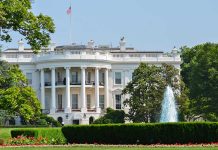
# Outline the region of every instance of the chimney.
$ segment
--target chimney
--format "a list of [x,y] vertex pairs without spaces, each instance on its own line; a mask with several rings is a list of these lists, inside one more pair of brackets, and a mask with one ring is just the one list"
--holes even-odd
[[91,39],[88,43],[88,48],[93,49],[94,47],[94,41],[92,40]]
[[178,49],[174,46],[173,50],[172,51],[173,56],[177,56],[178,52]]
[[120,49],[121,51],[125,51],[126,49],[126,42],[124,37],[123,36],[120,40]]
[[51,42],[50,45],[50,51],[54,51],[54,50],[56,46],[57,45],[53,42]]
[[24,51],[24,41],[23,43],[22,38],[19,42],[18,40],[18,51]]

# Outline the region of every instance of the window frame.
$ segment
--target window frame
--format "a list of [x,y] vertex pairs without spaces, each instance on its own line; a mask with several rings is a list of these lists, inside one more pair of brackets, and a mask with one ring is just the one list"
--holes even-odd
[[[114,74],[114,85],[122,85],[122,72],[120,71],[115,71]],[[116,83],[116,73],[120,73],[120,83]]]
[[[122,98],[121,94],[115,94],[115,109],[117,110],[121,110],[122,108]],[[119,96],[119,100],[120,98],[119,102],[120,100],[120,104],[117,103],[117,96]],[[116,106],[121,105],[118,107]]]
[[[26,74],[27,82],[28,80],[28,85],[32,85],[33,83],[33,73],[31,72],[27,72]],[[27,77],[31,77],[31,79],[29,78]],[[28,76],[29,75],[31,76]]]
[[[103,95],[99,95],[99,106],[101,109],[105,109],[105,96]],[[103,99],[103,100],[102,101],[102,99]],[[103,103],[102,104],[102,102],[103,102]]]
[[[87,106],[86,105],[87,109],[91,109],[91,94],[87,94],[86,97],[86,104]],[[88,101],[89,101],[89,102],[88,103]]]
[[[71,105],[72,109],[78,109],[78,94],[72,94],[72,104]],[[74,99],[73,100],[74,97],[75,95],[76,97],[76,103],[74,104],[74,100],[73,102]],[[75,105],[76,106],[76,107],[73,106]]]
[[[57,109],[59,110],[63,109],[63,98],[62,94],[58,94],[57,105]],[[61,105],[60,106],[62,107],[59,107],[59,105],[60,103]],[[60,102],[61,100],[61,104]]]

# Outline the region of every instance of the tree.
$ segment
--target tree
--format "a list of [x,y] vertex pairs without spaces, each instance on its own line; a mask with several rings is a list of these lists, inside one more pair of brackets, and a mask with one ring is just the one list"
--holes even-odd
[[40,47],[44,47],[48,46],[50,39],[50,33],[54,33],[55,29],[53,21],[50,17],[42,14],[37,15],[39,16],[34,15],[31,11],[31,4],[30,0],[0,0],[0,30],[2,30],[0,36],[0,40],[8,42],[10,42],[12,39],[10,35],[10,31],[12,30],[19,33],[23,35],[34,51],[36,53],[42,48]]
[[27,80],[17,65],[13,65],[6,63],[8,62],[0,61],[0,108],[10,113],[11,114],[18,115],[22,116],[25,120],[29,122],[30,121],[37,120],[41,113],[40,110],[40,103],[37,98],[35,92],[32,88],[27,85]]
[[181,74],[189,90],[190,103],[193,116],[192,119],[194,120],[200,117],[206,120],[217,121],[218,119],[218,83],[218,44],[208,43],[204,44],[203,44],[195,46],[191,48],[186,47],[182,47],[181,50],[182,54],[181,55],[183,62],[181,66],[182,69]]
[[125,112],[122,110],[114,110],[110,108],[107,108],[106,113],[103,117],[101,117],[93,122],[95,123],[93,124],[109,124],[114,123],[112,124],[117,123],[124,123],[125,121]]
[[177,69],[170,65],[164,64],[160,67],[154,65],[150,65],[143,63],[141,63],[138,68],[134,70],[133,74],[132,81],[128,83],[128,84],[123,91],[122,94],[127,96],[128,97],[124,102],[125,105],[130,107],[128,117],[131,121],[136,122],[154,122],[159,121],[160,112],[161,108],[161,103],[163,98],[163,94],[165,89],[167,85],[171,85],[176,95],[179,96],[180,94],[180,87],[179,85],[181,81],[180,82],[179,72]]

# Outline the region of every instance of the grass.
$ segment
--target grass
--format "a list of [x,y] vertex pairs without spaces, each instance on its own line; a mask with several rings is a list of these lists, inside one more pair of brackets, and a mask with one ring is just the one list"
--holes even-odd
[[7,150],[48,150],[52,149],[57,150],[90,150],[103,150],[101,149],[108,150],[191,150],[218,150],[218,147],[128,147],[110,146],[107,147],[103,146],[66,146],[60,146],[56,147],[56,146],[54,147],[18,147],[20,148],[13,147],[15,148],[10,147],[6,148],[2,148],[2,149]]
[[0,128],[0,139],[2,139],[6,140],[10,138],[11,136],[11,134],[10,133],[12,129],[15,129],[13,128]]

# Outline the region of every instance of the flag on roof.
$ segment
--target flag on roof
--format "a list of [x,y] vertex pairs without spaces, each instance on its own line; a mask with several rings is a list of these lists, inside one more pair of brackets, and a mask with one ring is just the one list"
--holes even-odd
[[70,15],[71,13],[71,5],[67,10],[67,14]]

